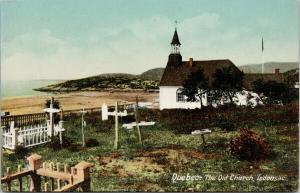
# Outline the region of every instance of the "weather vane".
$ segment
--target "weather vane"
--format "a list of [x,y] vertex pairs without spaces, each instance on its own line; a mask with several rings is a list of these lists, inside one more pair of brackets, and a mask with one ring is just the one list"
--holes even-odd
[[175,22],[175,28],[177,28],[178,21],[176,19]]

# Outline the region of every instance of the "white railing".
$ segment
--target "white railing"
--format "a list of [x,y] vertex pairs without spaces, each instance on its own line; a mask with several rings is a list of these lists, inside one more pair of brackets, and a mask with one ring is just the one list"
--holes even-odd
[[[11,122],[11,126],[9,130],[4,128],[3,129],[2,131],[3,147],[7,149],[14,150],[17,146],[30,147],[40,145],[49,142],[51,139],[51,132],[49,132],[51,129],[50,124],[42,124],[36,125],[26,126],[19,128],[14,128],[14,122]],[[54,131],[53,135],[56,136],[62,132],[63,130],[64,132],[63,125],[63,121],[60,121],[60,123],[56,125],[54,125]]]
[[12,135],[10,133],[3,131],[2,135],[3,143],[2,143],[4,148],[6,148],[11,149],[12,147]]
[[24,147],[29,147],[42,144],[45,143],[47,143],[49,139],[47,133],[47,125],[45,124],[46,125],[41,125],[26,127],[21,128],[18,132],[18,137],[17,137],[19,145],[21,145]]

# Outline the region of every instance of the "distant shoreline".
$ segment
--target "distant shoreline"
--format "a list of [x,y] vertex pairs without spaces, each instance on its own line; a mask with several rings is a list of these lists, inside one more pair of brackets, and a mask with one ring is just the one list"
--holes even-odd
[[87,91],[94,92],[152,92],[160,90],[158,89],[132,89],[128,88],[124,89],[110,88],[98,88],[100,89],[93,88],[75,89],[57,89],[59,90],[53,89],[41,89],[37,88],[39,89],[32,89],[35,91],[47,93],[62,94],[70,93],[75,92],[83,92]]
[[107,92],[111,93],[118,92],[124,93],[129,92],[129,93],[140,92],[150,93],[154,92],[159,92],[158,89],[147,89],[149,90],[141,89],[114,89],[108,88],[110,89],[101,89],[95,90],[91,89],[77,90],[59,91],[39,91],[35,89],[31,89],[34,90],[37,92],[43,93],[45,94],[37,95],[25,95],[13,96],[1,97],[2,100],[9,100],[23,98],[30,98],[35,97],[48,96],[48,97],[60,95],[65,94],[71,94],[85,92]]
[[134,102],[137,95],[140,101],[147,102],[154,102],[158,97],[158,93],[153,93],[141,91],[122,92],[86,91],[76,91],[72,92],[52,95],[26,96],[10,97],[6,99],[2,98],[1,105],[1,111],[6,111],[10,112],[10,115],[16,115],[25,114],[38,113],[43,112],[45,105],[46,100],[53,96],[55,100],[59,101],[62,109],[67,110],[77,109],[84,108],[101,107],[103,103],[110,105],[112,105],[116,102]]

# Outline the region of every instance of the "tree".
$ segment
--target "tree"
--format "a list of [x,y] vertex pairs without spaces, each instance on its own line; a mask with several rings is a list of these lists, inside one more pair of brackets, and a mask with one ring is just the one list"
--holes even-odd
[[221,69],[217,69],[213,75],[212,89],[214,90],[214,95],[221,96],[228,98],[229,98],[231,104],[233,104],[233,100],[237,93],[242,91],[243,89],[243,81],[244,73],[241,73],[233,68],[234,67],[230,66],[228,67],[224,67]]
[[298,81],[299,83],[299,71],[297,69],[293,69],[295,70],[292,70],[285,72],[285,76],[284,81],[290,88],[293,88]]
[[[60,109],[60,104],[58,100],[53,100],[53,108]],[[60,118],[60,116],[56,113],[55,112],[53,119],[54,117],[54,123],[57,124],[59,122]],[[45,105],[46,108],[50,108],[51,100],[52,99],[47,99]],[[46,114],[49,116],[49,113]]]
[[206,77],[202,68],[201,68],[196,71],[190,73],[186,80],[183,84],[182,94],[186,96],[187,97],[187,101],[196,102],[196,101],[200,101],[202,107],[203,104],[202,99],[203,95],[208,92],[209,88],[208,83],[208,78]]
[[[60,104],[58,100],[53,100],[53,108],[60,109]],[[50,108],[51,99],[47,99],[45,105],[46,108]]]
[[289,103],[297,97],[295,90],[286,83],[282,83],[274,81],[265,81],[261,79],[260,79],[253,82],[253,88],[254,92],[258,93],[265,103],[270,104],[281,104],[281,103],[285,104]]

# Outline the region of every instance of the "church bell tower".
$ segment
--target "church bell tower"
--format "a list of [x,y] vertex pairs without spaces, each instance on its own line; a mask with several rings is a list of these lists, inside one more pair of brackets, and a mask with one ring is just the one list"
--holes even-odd
[[180,43],[177,31],[177,29],[175,26],[175,30],[171,44],[171,54],[180,54],[180,49],[181,43]]
[[181,43],[180,43],[177,31],[177,27],[175,27],[175,29],[173,37],[171,43],[171,54],[170,52],[168,63],[171,65],[178,66],[182,64],[182,57],[180,53],[180,49]]

